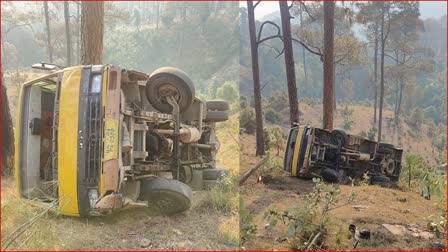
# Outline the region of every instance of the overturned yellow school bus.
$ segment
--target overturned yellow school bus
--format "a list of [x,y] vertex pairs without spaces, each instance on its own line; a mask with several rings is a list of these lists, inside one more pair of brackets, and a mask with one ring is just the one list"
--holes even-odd
[[22,197],[44,201],[58,202],[61,214],[72,216],[100,215],[128,205],[144,205],[168,214],[184,211],[191,206],[192,190],[201,190],[217,184],[219,179],[229,171],[215,167],[215,157],[220,145],[215,133],[215,123],[228,120],[229,103],[218,100],[204,102],[196,98],[193,83],[183,71],[170,67],[160,68],[150,75],[109,65],[90,65],[65,68],[26,83],[22,86],[17,109],[16,130],[15,174],[18,191]]
[[396,147],[391,144],[374,142],[363,137],[348,134],[341,129],[329,130],[312,127],[305,125],[301,125],[292,128],[289,134],[284,161],[284,170],[293,176],[306,178],[317,177],[321,177],[326,181],[336,183],[343,182],[348,178],[361,178],[365,175],[369,176],[372,183],[385,183],[398,180],[401,170],[402,149]]

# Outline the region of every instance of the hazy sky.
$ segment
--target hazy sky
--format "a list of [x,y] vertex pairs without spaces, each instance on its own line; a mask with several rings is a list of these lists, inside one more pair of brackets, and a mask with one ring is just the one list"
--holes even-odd
[[[438,18],[444,15],[446,15],[447,11],[447,2],[443,1],[429,1],[427,2],[420,2],[420,10],[422,19],[431,18]],[[277,11],[279,7],[278,1],[262,1],[255,10],[255,16],[257,20],[261,18],[265,15]],[[246,1],[240,1],[240,6],[246,7]]]

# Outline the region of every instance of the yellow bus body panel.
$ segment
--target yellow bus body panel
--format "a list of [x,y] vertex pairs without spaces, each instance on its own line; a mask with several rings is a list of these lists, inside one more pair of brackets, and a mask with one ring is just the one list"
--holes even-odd
[[300,153],[301,141],[303,135],[304,129],[304,127],[300,127],[296,138],[295,146],[294,150],[292,167],[291,168],[292,176],[297,176],[297,170],[299,154]]
[[[107,81],[108,83],[108,72],[109,68],[107,65],[104,69],[103,74],[102,93],[102,100],[101,104],[102,104],[103,111],[105,111],[106,103]],[[100,196],[104,194],[104,181],[103,166],[104,160],[101,160],[100,169],[100,173],[99,190],[99,194]],[[104,140],[104,134],[105,133],[103,130],[102,135]],[[104,141],[103,139],[103,142],[102,146],[104,146]],[[102,127],[103,129],[105,128],[103,127]]]
[[60,110],[59,117],[58,140],[58,172],[60,209],[62,214],[72,216],[79,216],[77,186],[77,156],[78,138],[79,98],[81,77],[83,66],[66,69],[64,72],[60,89]]
[[20,195],[21,194],[21,190],[19,168],[19,152],[20,132],[21,126],[20,128],[21,122],[20,117],[23,115],[21,114],[22,109],[23,91],[24,90],[23,86],[20,90],[18,100],[16,111],[16,118],[14,135],[15,141],[15,147],[14,145],[15,151],[14,160],[15,164],[14,167],[14,171],[16,186],[17,193]]

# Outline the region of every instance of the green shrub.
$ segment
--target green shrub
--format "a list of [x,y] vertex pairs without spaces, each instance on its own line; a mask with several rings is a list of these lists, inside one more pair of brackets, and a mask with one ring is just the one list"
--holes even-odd
[[332,184],[323,183],[319,178],[312,178],[315,185],[312,192],[306,195],[306,204],[302,206],[281,212],[274,208],[269,209],[264,215],[264,218],[269,221],[269,225],[273,226],[277,225],[279,221],[287,226],[287,232],[290,236],[294,236],[299,239],[297,244],[293,244],[293,248],[298,250],[311,249],[318,249],[321,242],[325,239],[320,239],[313,244],[309,243],[316,234],[320,233],[322,238],[325,234],[326,227],[329,222],[329,212],[335,209],[353,202],[355,196],[353,192],[348,195],[346,199],[342,199],[339,197],[340,193],[339,187]]
[[361,132],[357,134],[362,137],[367,138],[367,133],[365,131],[361,131]]
[[227,81],[217,89],[217,98],[226,100],[227,101],[231,103],[235,103],[238,96],[238,90],[236,82],[233,82]]
[[351,119],[351,117],[354,111],[354,109],[350,109],[347,104],[345,104],[341,106],[341,109],[339,109],[339,112],[343,118],[344,119],[343,124],[343,128],[346,130],[350,130],[352,126],[353,122]]
[[267,108],[265,111],[265,118],[268,122],[275,123],[279,123],[280,119],[281,121],[281,117],[280,113],[276,112],[277,111],[271,108]]
[[376,133],[377,133],[377,129],[374,127],[372,127],[367,134],[368,139],[372,141],[376,140],[375,139]]
[[244,96],[240,96],[240,109],[246,109],[248,106],[248,102],[246,97]]
[[254,110],[250,108],[245,108],[247,109],[243,109],[240,114],[240,127],[245,129],[246,133],[251,134],[255,133],[256,127],[255,114]]
[[207,193],[205,198],[199,203],[197,208],[202,208],[211,209],[222,212],[227,213],[238,210],[239,190],[239,177],[236,173],[232,173],[227,176],[221,179],[218,184],[211,188]]
[[415,108],[411,114],[411,116],[409,120],[409,124],[414,127],[417,128],[419,128],[423,121],[424,117],[422,110],[419,108]]
[[244,248],[246,242],[254,236],[257,232],[257,227],[253,222],[253,216],[250,211],[250,210],[245,207],[244,202],[242,198],[240,198],[239,212],[240,222],[240,247]]

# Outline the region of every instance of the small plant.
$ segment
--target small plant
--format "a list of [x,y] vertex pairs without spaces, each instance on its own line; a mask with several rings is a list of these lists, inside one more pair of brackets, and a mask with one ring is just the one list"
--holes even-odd
[[265,111],[265,117],[268,122],[275,123],[279,123],[280,119],[281,121],[281,117],[280,113],[276,112],[277,111],[272,108],[267,108]]
[[240,247],[244,249],[244,246],[246,242],[254,236],[257,232],[257,226],[251,221],[253,221],[253,217],[249,210],[250,209],[245,208],[243,199],[240,198],[239,208],[240,224]]
[[446,216],[446,211],[441,211],[440,215],[436,216],[432,215],[428,217],[428,219],[427,228],[436,235],[437,238],[442,238],[447,236],[447,231],[446,227],[447,223]]
[[300,243],[293,246],[296,249],[319,249],[325,235],[326,227],[329,221],[329,212],[335,209],[349,204],[353,201],[355,196],[353,192],[349,194],[344,203],[338,205],[340,192],[339,187],[331,184],[324,183],[318,178],[312,178],[315,185],[313,191],[306,196],[307,202],[305,206],[301,208],[296,208],[280,213],[275,207],[264,214],[265,219],[269,221],[269,226],[275,226],[279,221],[287,226],[287,231],[289,235],[297,237]]
[[250,108],[245,108],[247,109],[243,109],[240,114],[240,127],[246,131],[246,133],[251,134],[252,134],[255,132],[256,126],[255,118],[255,114],[254,110]]
[[276,151],[276,155],[279,156],[280,154],[280,150],[281,146],[284,142],[285,138],[285,136],[281,128],[279,127],[273,127],[265,129],[265,139],[267,150],[275,149]]
[[364,130],[359,133],[357,134],[362,137],[367,138],[367,134]]
[[339,111],[344,120],[343,124],[343,128],[347,130],[350,130],[352,126],[353,122],[351,119],[351,117],[354,111],[354,109],[350,109],[347,104],[343,105],[342,104],[342,108]]
[[217,185],[213,186],[207,193],[205,198],[198,204],[197,208],[202,208],[211,209],[222,212],[227,213],[237,210],[238,206],[238,198],[239,200],[238,190],[239,176],[234,173],[232,173],[222,178]]
[[377,133],[377,129],[374,127],[372,127],[367,134],[367,138],[372,141],[376,140],[375,139],[376,133]]

